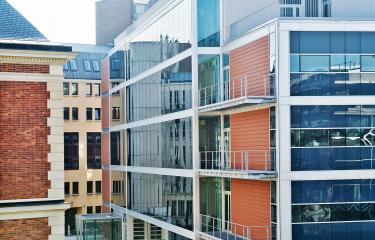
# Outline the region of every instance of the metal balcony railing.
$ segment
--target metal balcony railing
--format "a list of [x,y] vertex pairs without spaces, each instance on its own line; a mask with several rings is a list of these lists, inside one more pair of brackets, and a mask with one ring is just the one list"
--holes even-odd
[[204,106],[237,99],[249,98],[258,99],[271,98],[275,96],[274,85],[274,80],[275,76],[273,74],[266,77],[258,77],[256,76],[250,79],[248,76],[242,76],[238,79],[220,83],[206,87],[199,89],[200,106]]
[[216,238],[228,240],[272,240],[272,226],[247,226],[223,220],[209,216],[201,214],[201,233],[206,234],[212,236]]
[[250,150],[246,151],[204,151],[200,153],[201,169],[206,170],[236,171],[267,171],[265,172],[275,171],[275,150]]

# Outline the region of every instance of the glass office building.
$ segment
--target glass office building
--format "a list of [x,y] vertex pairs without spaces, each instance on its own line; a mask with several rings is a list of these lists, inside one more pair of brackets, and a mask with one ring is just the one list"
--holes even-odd
[[375,137],[375,30],[375,4],[368,0],[361,0],[371,11],[349,1],[341,5],[334,1],[301,0],[297,1],[265,1],[241,0],[237,1],[201,0],[158,0],[145,14],[148,18],[143,17],[115,40],[116,44],[103,64],[107,71],[103,75],[103,142],[102,152],[103,172],[103,210],[123,217],[123,228],[128,239],[208,239],[317,240],[323,238],[361,240],[372,239],[374,226],[373,160]]

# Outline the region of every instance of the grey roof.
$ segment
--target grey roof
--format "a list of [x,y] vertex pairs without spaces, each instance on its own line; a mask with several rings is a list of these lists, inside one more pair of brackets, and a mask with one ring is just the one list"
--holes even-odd
[[44,41],[48,41],[48,39],[35,27],[20,13],[10,4],[5,0],[0,0],[0,39],[8,39],[23,40]]
[[[101,66],[100,66],[102,61],[106,56],[110,49],[110,46],[101,46],[78,44],[71,44],[73,52],[77,53],[76,57],[74,60],[77,69],[72,69],[72,61],[68,61],[64,66],[64,79],[90,80],[100,80],[101,78],[100,74]],[[99,67],[99,71],[94,71],[94,61]],[[89,65],[89,69],[85,69],[84,63],[86,60]]]

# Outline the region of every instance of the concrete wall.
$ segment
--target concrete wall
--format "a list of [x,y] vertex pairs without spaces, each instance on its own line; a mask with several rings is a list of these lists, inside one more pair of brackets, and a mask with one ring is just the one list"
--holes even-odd
[[114,38],[118,36],[122,32],[132,23],[132,0],[104,0],[96,2],[96,45],[112,45]]

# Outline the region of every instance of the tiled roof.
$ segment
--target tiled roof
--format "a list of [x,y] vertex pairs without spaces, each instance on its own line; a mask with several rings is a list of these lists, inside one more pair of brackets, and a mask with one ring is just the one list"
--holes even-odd
[[21,14],[10,4],[5,0],[0,0],[0,39],[9,39],[22,40],[45,41],[49,40],[36,28]]

